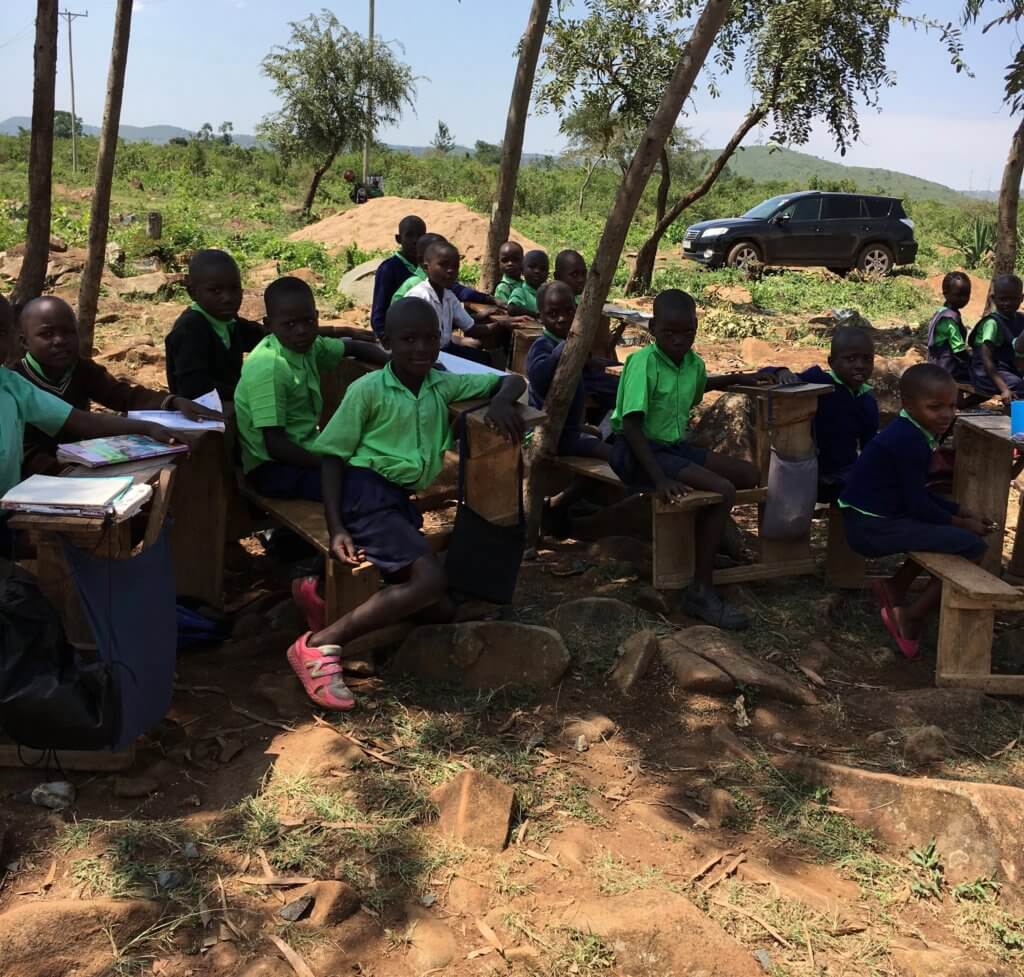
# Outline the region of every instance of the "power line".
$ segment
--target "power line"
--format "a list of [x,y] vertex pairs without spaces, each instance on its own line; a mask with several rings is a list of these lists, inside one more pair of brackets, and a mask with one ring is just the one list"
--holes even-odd
[[70,84],[71,100],[71,127],[72,149],[72,165],[73,173],[77,173],[77,119],[75,101],[74,68],[73,63],[72,32],[71,26],[74,19],[81,17],[88,17],[88,12],[77,13],[64,10],[59,12],[59,16],[65,17],[67,25]]

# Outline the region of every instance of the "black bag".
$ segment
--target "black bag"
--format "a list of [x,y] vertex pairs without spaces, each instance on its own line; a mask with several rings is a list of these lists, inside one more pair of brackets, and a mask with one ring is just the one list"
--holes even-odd
[[465,503],[465,460],[467,451],[466,414],[460,420],[460,450],[457,511],[452,534],[445,560],[445,567],[450,590],[498,604],[508,604],[512,601],[522,560],[526,533],[523,494],[523,467],[521,451],[517,470],[518,490],[518,522],[509,526],[497,525],[484,518]]
[[39,589],[35,578],[21,569],[0,561],[0,730],[23,746],[41,750],[86,750],[110,748],[117,740],[117,711],[110,668],[101,662],[86,664],[66,640],[57,612]]

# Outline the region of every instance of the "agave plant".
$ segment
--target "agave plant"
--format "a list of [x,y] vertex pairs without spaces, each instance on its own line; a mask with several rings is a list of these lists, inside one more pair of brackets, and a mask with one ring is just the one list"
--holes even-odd
[[970,224],[957,232],[954,236],[954,244],[963,256],[964,262],[968,268],[977,268],[990,257],[994,249],[996,233],[996,227],[994,222],[976,218]]

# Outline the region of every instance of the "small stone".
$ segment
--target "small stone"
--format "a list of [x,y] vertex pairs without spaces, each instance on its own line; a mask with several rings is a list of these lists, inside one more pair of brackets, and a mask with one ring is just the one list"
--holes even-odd
[[632,635],[620,646],[618,659],[610,676],[611,681],[625,694],[629,694],[638,681],[647,673],[651,662],[657,653],[659,648],[657,631],[648,629]]
[[708,810],[705,816],[712,828],[720,828],[726,820],[735,818],[738,813],[738,809],[735,800],[728,790],[720,788],[711,788],[706,792],[705,799]]
[[76,798],[76,789],[72,783],[65,781],[60,781],[41,784],[32,789],[30,796],[31,804],[53,810],[63,810],[73,804]]
[[116,798],[131,799],[144,798],[156,793],[160,786],[158,781],[154,778],[145,776],[135,777],[129,777],[115,776],[113,780],[113,793]]
[[566,722],[562,731],[562,738],[566,743],[574,745],[578,749],[579,740],[583,739],[587,746],[604,742],[614,736],[618,729],[617,724],[608,717],[597,713],[588,713],[585,717],[572,719]]
[[670,611],[668,603],[664,596],[652,586],[641,586],[633,592],[632,603],[636,606],[653,614],[668,615]]
[[920,765],[940,762],[948,758],[953,751],[952,747],[943,730],[933,724],[921,727],[907,730],[904,745],[904,756],[909,763]]
[[490,775],[473,770],[464,770],[453,779],[433,790],[430,796],[439,811],[438,827],[442,833],[453,837],[469,847],[478,847],[496,851],[503,850],[507,839],[514,800],[514,789]]
[[240,959],[239,951],[233,942],[223,941],[213,946],[206,956],[206,960],[215,970],[229,970],[235,967]]
[[277,913],[278,917],[288,922],[295,922],[304,917],[307,912],[314,903],[314,897],[309,894],[294,899],[281,908]]

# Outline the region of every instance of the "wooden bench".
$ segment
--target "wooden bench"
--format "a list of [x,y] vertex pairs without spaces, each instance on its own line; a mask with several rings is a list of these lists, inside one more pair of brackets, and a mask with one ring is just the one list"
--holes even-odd
[[1024,675],[992,675],[991,658],[995,612],[999,610],[1024,610],[1024,590],[1014,587],[964,557],[926,552],[913,552],[908,555],[925,571],[942,581],[942,591],[937,656],[936,685],[969,688],[997,694],[1024,695]]

